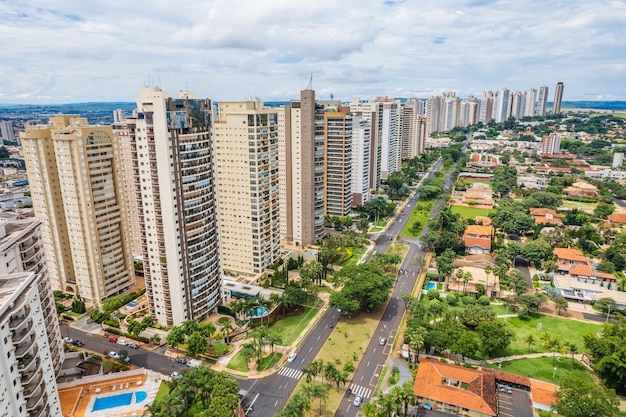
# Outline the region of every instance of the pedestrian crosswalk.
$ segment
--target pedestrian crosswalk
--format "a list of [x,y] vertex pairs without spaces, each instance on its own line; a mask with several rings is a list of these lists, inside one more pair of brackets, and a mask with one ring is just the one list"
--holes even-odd
[[282,367],[278,372],[278,374],[284,376],[295,379],[300,379],[303,375],[302,371],[295,369],[286,367]]
[[359,395],[363,397],[364,398],[369,398],[371,394],[371,389],[354,384],[351,384],[349,388],[350,388],[352,394],[355,395]]

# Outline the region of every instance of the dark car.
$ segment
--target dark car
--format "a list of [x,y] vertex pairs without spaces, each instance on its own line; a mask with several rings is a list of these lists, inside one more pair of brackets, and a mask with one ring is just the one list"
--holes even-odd
[[79,340],[75,340],[71,343],[74,345],[78,347],[80,347],[84,346],[84,343],[81,341]]
[[127,346],[130,348],[134,349],[138,349],[139,347],[139,345],[135,343],[131,343]]
[[182,364],[186,364],[187,362],[185,358],[176,358],[176,362]]

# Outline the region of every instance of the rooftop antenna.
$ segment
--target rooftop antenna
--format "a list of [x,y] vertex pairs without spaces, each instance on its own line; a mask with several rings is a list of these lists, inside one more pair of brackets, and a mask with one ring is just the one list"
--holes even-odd
[[330,100],[332,101],[334,98],[334,94],[332,93],[330,93]]
[[313,77],[311,72],[310,77],[310,79],[306,89],[308,90],[312,90],[312,83]]

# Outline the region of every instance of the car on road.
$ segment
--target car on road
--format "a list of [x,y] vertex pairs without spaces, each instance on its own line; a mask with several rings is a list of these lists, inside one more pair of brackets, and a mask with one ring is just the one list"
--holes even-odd
[[70,342],[74,345],[78,347],[80,347],[84,346],[84,343],[82,341],[78,340],[73,340],[75,341]]
[[394,240],[393,239],[393,236],[389,236],[388,239],[390,241]]
[[116,342],[119,345],[124,346],[128,346],[128,342],[125,340],[124,340],[121,339]]
[[291,363],[292,362],[296,359],[297,355],[296,353],[293,353],[288,357],[287,362]]
[[139,347],[139,345],[135,343],[131,343],[127,346],[130,348],[134,349],[138,349]]
[[377,252],[375,249],[372,253],[372,256],[374,256],[378,253]]
[[354,400],[353,403],[354,406],[360,406],[362,402],[362,397],[361,395],[357,395]]
[[384,337],[380,339],[379,343],[382,347],[383,346],[386,344],[386,337],[385,339]]
[[120,356],[117,352],[111,351],[110,353],[109,351],[108,357],[114,359],[119,359],[120,357]]
[[118,338],[114,336],[110,336],[108,339],[108,341],[112,343],[116,343],[118,340]]
[[64,343],[72,343],[73,341],[74,340],[69,337],[64,337],[63,340]]
[[176,362],[182,364],[187,364],[187,362],[185,358],[176,358]]
[[175,371],[173,371],[170,376],[173,378],[181,378],[182,376],[179,372]]

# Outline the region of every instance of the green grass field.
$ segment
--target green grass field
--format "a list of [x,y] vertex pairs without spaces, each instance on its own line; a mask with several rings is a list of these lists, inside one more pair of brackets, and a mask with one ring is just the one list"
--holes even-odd
[[452,205],[450,210],[454,213],[458,213],[464,218],[474,218],[478,216],[488,216],[489,213],[493,211],[492,209],[480,208],[460,206],[456,206]]
[[489,366],[490,368],[497,369],[519,375],[521,375],[559,385],[565,378],[571,375],[575,375],[587,378],[594,378],[593,373],[586,368],[579,362],[575,360],[572,362],[571,358],[564,357],[555,359],[553,368],[553,361],[552,357],[544,357],[542,358],[532,358],[503,362],[501,368],[494,364]]
[[563,204],[562,204],[561,208],[574,209],[578,209],[587,212],[593,212],[593,210],[597,207],[597,203],[580,202],[567,200],[563,200]]
[[167,381],[162,381],[160,385],[156,396],[154,401],[155,403],[163,400],[163,399],[169,392],[169,385]]
[[348,247],[350,248],[346,248],[346,250],[350,250],[352,252],[352,256],[344,261],[341,265],[342,265],[342,267],[352,266],[356,265],[359,260],[364,253],[368,249],[364,247]]
[[552,338],[556,338],[563,343],[572,343],[576,344],[578,348],[578,352],[586,352],[583,336],[589,334],[595,335],[599,331],[601,331],[601,325],[552,316],[537,314],[526,320],[515,317],[507,319],[508,327],[514,333],[514,338],[510,345],[503,352],[498,352],[498,356],[511,356],[529,353],[528,346],[524,341],[527,336],[531,334],[535,337],[535,343],[531,346],[530,353],[545,352],[550,351],[542,346],[541,336],[547,332]]
[[[405,226],[401,234],[401,236],[410,238],[417,237],[421,234],[423,228],[427,222],[431,213],[433,207],[436,199],[431,200],[420,200],[415,206],[412,212],[410,217],[407,221]],[[411,230],[412,226],[416,221],[420,223],[420,227],[414,231]]]
[[277,333],[281,337],[282,341],[281,346],[290,346],[304,330],[308,324],[314,317],[318,310],[317,308],[305,306],[305,310],[303,314],[283,318],[278,320],[272,324],[271,329]]

